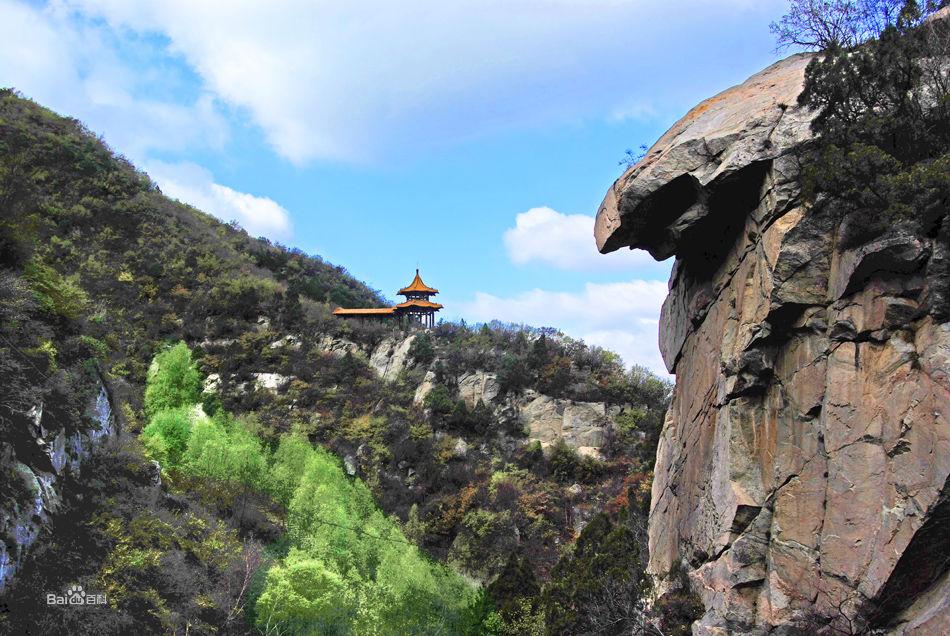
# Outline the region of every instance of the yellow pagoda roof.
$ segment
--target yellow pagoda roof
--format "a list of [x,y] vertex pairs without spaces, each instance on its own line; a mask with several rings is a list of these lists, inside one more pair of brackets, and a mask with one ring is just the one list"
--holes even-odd
[[401,289],[397,293],[400,295],[404,295],[408,293],[419,292],[433,294],[439,293],[437,289],[432,288],[426,285],[421,278],[417,267],[415,276],[410,285]]
[[333,315],[348,315],[352,316],[365,315],[383,315],[392,314],[396,311],[394,307],[378,308],[344,308],[340,307],[332,311]]
[[396,305],[395,308],[402,309],[414,307],[439,310],[444,307],[441,304],[419,299],[411,299],[407,301]]

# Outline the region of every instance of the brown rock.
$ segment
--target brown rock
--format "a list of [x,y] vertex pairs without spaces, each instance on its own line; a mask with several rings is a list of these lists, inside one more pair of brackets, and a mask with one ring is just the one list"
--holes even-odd
[[676,374],[676,385],[658,449],[649,525],[650,571],[662,591],[672,584],[667,575],[683,564],[707,611],[694,626],[694,634],[762,634],[782,626],[803,625],[818,615],[866,613],[875,625],[902,634],[943,633],[950,621],[946,559],[950,544],[950,324],[936,310],[947,289],[944,248],[934,239],[912,235],[898,228],[845,251],[837,247],[835,222],[811,212],[799,199],[794,151],[809,138],[810,113],[795,105],[808,56],[791,56],[693,109],[610,188],[598,213],[595,237],[603,253],[625,247],[648,249],[656,258],[676,257],[660,328],[660,348],[668,368]]

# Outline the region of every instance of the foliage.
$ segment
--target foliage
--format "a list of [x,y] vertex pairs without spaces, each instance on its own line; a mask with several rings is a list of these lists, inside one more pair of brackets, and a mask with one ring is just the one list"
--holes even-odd
[[818,110],[812,126],[819,139],[804,160],[803,183],[806,194],[820,213],[828,214],[842,223],[841,242],[846,249],[904,224],[920,234],[931,235],[946,217],[950,195],[950,69],[945,60],[950,47],[950,27],[944,19],[920,25],[922,12],[915,2],[907,2],[895,22],[885,27],[878,37],[850,50],[833,44],[809,64],[800,102]]
[[649,578],[645,575],[646,555],[645,531],[640,517],[622,512],[617,522],[602,513],[595,516],[585,528],[575,545],[572,554],[561,560],[552,572],[551,579],[544,587],[541,601],[549,633],[562,634],[596,633],[605,634],[631,633],[644,626],[646,617],[643,607],[650,590]]
[[145,393],[145,406],[146,412],[153,414],[166,409],[173,409],[198,402],[202,387],[201,375],[193,361],[190,349],[182,341],[157,355],[149,369]]
[[191,406],[181,406],[174,409],[168,409],[156,412],[142,431],[142,439],[148,455],[170,469],[175,469],[180,466],[182,458],[189,444],[192,424],[193,410]]
[[[249,488],[264,491],[286,507],[289,553],[269,569],[254,610],[258,627],[266,633],[460,633],[461,626],[470,624],[474,589],[454,572],[427,559],[394,522],[379,511],[368,488],[359,480],[349,480],[335,458],[296,433],[283,435],[271,459],[261,442],[247,424],[230,419],[223,411],[210,419],[194,404],[155,413],[141,435],[152,454],[165,464],[166,469],[234,485],[245,490],[245,505]],[[157,355],[146,391],[155,385],[177,387],[187,384],[195,371],[186,347],[180,345]],[[142,551],[123,556],[130,564],[150,563],[156,559],[155,552]],[[164,391],[159,394],[184,395],[181,391]]]
[[50,267],[33,259],[24,268],[24,276],[29,282],[37,299],[42,307],[52,313],[67,319],[77,319],[88,305],[88,297],[84,290],[77,285],[78,276],[65,277]]
[[410,346],[408,353],[409,357],[417,364],[426,365],[430,364],[435,358],[435,350],[432,343],[432,339],[428,333],[421,333],[414,338]]

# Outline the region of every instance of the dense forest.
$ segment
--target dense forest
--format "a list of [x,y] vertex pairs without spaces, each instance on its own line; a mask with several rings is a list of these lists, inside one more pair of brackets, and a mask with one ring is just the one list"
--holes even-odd
[[[27,557],[0,613],[0,629],[19,633],[127,631],[209,633],[573,633],[609,624],[611,633],[642,618],[644,528],[654,450],[670,385],[639,368],[628,370],[614,354],[549,330],[502,324],[443,323],[413,339],[405,368],[394,378],[382,379],[367,357],[381,342],[411,336],[400,325],[345,323],[330,314],[335,306],[382,306],[383,296],[324,260],[270,243],[163,196],[151,181],[77,122],[57,115],[7,89],[0,94],[0,274],[3,471],[0,500],[10,507],[32,495],[15,468],[30,445],[28,413],[37,402],[68,432],[76,429],[99,377],[105,380],[121,431],[66,484],[62,506]],[[458,378],[475,371],[497,375],[501,404],[530,393],[618,407],[601,457],[581,456],[563,441],[542,452],[510,409],[462,400]],[[106,593],[109,606],[59,614],[45,612],[43,592],[72,584]],[[290,380],[275,390],[254,381],[263,372]],[[413,394],[425,380],[432,385],[421,404]],[[327,342],[344,345],[345,353],[329,350]]]

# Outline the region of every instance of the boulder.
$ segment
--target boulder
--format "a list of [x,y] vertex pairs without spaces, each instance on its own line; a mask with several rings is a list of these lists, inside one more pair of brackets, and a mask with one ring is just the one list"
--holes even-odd
[[[809,56],[796,54],[692,109],[610,188],[598,213],[594,239],[603,253],[626,247],[646,249],[657,258],[676,257],[660,322],[660,350],[677,382],[658,446],[649,523],[649,570],[659,590],[675,588],[679,568],[684,568],[706,611],[693,627],[694,635],[786,633],[819,615],[853,619],[864,612],[882,633],[942,634],[950,622],[946,560],[950,530],[950,325],[938,310],[947,287],[944,248],[938,238],[914,236],[897,226],[846,250],[835,241],[840,229],[829,215],[813,215],[800,196],[794,152],[810,139],[809,124],[814,114],[796,105]],[[592,424],[566,425],[566,416],[552,400],[540,398],[527,409],[533,415],[532,436],[548,443],[559,435],[597,434]]]
[[289,334],[269,344],[269,348],[274,349],[286,348],[295,351],[299,351],[301,347],[301,341],[300,337],[292,334]]
[[294,379],[294,376],[285,376],[275,373],[253,373],[255,388],[276,392],[282,389]]
[[520,414],[528,432],[529,443],[538,440],[543,448],[547,448],[559,440],[563,440],[570,446],[578,450],[583,448],[585,453],[599,457],[599,449],[603,446],[606,429],[615,413],[609,411],[605,403],[579,402],[559,399],[544,395],[535,394],[520,408]]
[[342,338],[336,338],[326,335],[316,341],[316,347],[318,350],[336,357],[342,357],[347,353],[354,355],[361,354],[361,350],[358,344],[349,340]]
[[417,388],[414,394],[413,404],[417,405],[421,405],[427,396],[435,386],[435,373],[432,371],[427,371],[422,383]]

